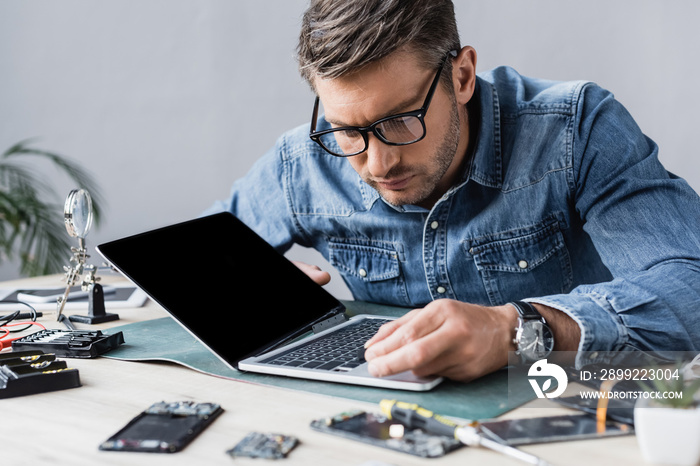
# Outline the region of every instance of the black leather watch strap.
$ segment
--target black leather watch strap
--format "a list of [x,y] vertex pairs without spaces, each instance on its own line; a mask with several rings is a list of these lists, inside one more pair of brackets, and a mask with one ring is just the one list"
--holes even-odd
[[530,304],[530,303],[522,301],[516,301],[509,303],[516,308],[519,314],[522,318],[526,320],[539,319],[543,319],[541,314],[537,311],[535,307]]

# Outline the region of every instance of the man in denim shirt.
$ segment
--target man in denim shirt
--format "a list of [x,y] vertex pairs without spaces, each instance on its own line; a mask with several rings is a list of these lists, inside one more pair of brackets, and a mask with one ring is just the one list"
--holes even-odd
[[[555,82],[523,77],[507,66],[476,75],[476,50],[460,45],[452,3],[446,0],[313,0],[303,19],[298,52],[301,73],[317,94],[311,124],[289,131],[232,189],[231,197],[210,210],[230,210],[282,252],[295,243],[317,249],[338,269],[356,299],[417,308],[382,328],[368,344],[369,371],[378,377],[411,369],[419,375],[437,374],[466,381],[505,366],[509,351],[517,351],[527,363],[547,356],[550,350],[579,351],[578,365],[605,360],[607,353],[622,350],[700,351],[700,200],[685,181],[667,172],[658,161],[657,147],[609,92],[589,82]],[[329,279],[326,273],[300,264],[319,284]]]

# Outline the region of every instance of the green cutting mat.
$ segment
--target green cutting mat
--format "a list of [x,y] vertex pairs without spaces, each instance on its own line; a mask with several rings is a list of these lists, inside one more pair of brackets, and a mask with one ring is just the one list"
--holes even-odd
[[[508,386],[508,376],[505,370],[494,373],[468,383],[463,383],[447,380],[428,392],[417,392],[368,387],[328,382],[322,382],[279,376],[242,372],[229,368],[171,318],[167,317],[158,319],[124,325],[110,329],[108,333],[123,331],[125,344],[105,355],[109,358],[137,361],[157,360],[174,362],[204,373],[239,380],[362,401],[376,403],[385,398],[397,399],[408,402],[417,403],[434,412],[466,419],[481,419],[492,418],[517,407],[535,398],[535,394],[523,377],[524,385],[518,387]],[[399,316],[405,313],[406,309],[353,301],[345,301],[349,315],[364,314]]]

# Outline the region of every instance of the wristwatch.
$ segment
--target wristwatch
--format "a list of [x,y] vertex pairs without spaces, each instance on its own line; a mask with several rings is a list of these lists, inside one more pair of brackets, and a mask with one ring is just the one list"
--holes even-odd
[[516,308],[519,314],[515,337],[512,342],[516,345],[516,355],[520,355],[521,363],[531,363],[547,357],[552,352],[554,344],[553,334],[542,315],[529,303],[521,301],[516,301],[509,303]]

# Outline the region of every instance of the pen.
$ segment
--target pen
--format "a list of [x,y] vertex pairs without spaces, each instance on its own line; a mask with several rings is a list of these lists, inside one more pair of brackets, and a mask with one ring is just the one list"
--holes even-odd
[[453,421],[423,408],[416,404],[384,399],[380,403],[380,409],[388,418],[396,420],[410,428],[419,428],[432,434],[451,436],[469,446],[481,446],[534,465],[544,466],[549,464],[537,456],[522,451],[518,449],[484,437],[480,435],[477,429],[470,425],[460,425]]

